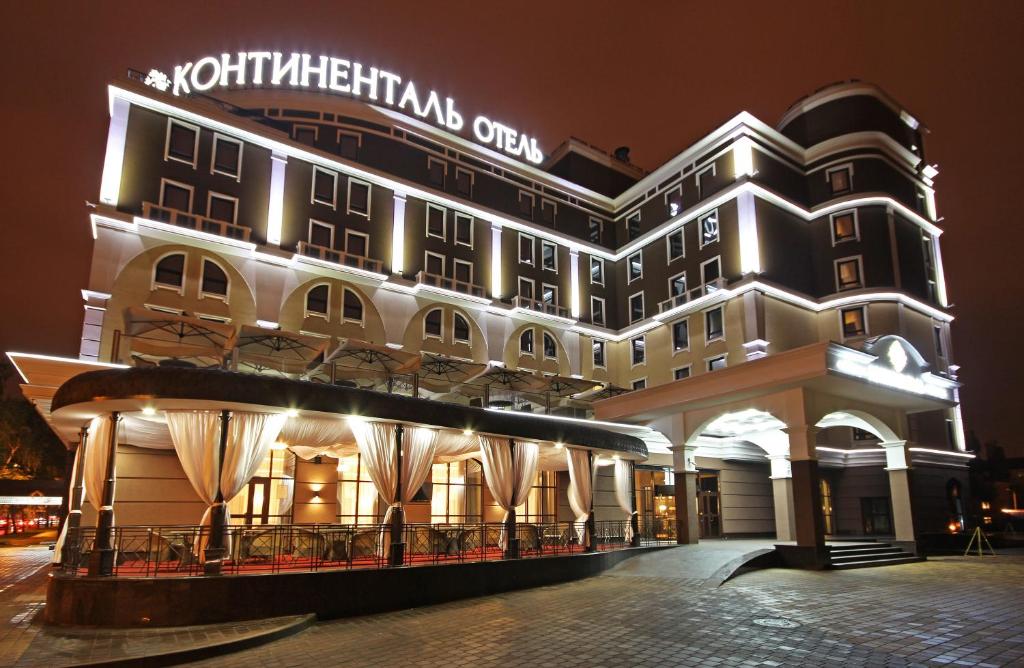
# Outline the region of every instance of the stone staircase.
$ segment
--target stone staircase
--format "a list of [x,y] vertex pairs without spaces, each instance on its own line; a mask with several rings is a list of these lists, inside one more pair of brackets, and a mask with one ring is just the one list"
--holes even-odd
[[828,543],[830,568],[838,570],[902,564],[924,561],[924,557],[917,556],[889,543],[873,541]]

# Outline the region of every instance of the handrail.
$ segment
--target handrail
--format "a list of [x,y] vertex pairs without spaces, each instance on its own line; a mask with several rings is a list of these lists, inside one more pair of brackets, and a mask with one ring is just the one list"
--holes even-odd
[[299,240],[297,247],[297,253],[303,256],[362,270],[375,273],[380,273],[382,264],[380,260],[336,250]]
[[429,273],[424,270],[417,273],[416,278],[418,283],[465,294],[481,298],[486,298],[485,289],[481,286],[471,283]]
[[659,302],[658,307],[659,313],[663,313],[705,296],[713,293],[726,287],[726,282],[724,278],[720,277],[709,282],[680,294]]
[[518,295],[513,298],[513,306],[524,309],[539,312],[564,318],[569,318],[569,309],[554,303],[546,302],[528,298]]
[[162,206],[149,202],[143,202],[143,217],[155,221],[227,238],[248,242],[251,230],[247,227],[226,222]]

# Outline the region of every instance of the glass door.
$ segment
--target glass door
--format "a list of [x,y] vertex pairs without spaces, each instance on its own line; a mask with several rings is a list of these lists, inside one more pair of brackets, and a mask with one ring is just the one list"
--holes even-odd
[[698,473],[698,512],[701,538],[715,538],[721,536],[721,527],[719,489],[719,476],[717,472],[709,473]]

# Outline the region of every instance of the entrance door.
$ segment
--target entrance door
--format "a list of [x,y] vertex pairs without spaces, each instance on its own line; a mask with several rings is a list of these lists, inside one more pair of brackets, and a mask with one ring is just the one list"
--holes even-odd
[[828,536],[834,535],[834,518],[832,500],[832,491],[831,482],[825,477],[820,477],[820,489],[822,504],[824,534]]
[[719,476],[717,472],[705,473],[698,473],[698,512],[700,528],[700,538],[715,538],[721,536],[721,527],[719,493]]
[[892,535],[892,527],[889,501],[888,497],[861,497],[861,504],[863,528],[865,535]]
[[247,507],[244,517],[246,524],[267,524],[269,520],[270,492],[270,478],[266,477],[255,477],[249,482]]

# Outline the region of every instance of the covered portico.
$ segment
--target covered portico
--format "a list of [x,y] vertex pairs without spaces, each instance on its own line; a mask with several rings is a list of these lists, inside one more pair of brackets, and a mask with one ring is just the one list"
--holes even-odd
[[[776,537],[795,565],[820,567],[827,563],[820,465],[841,466],[846,459],[870,455],[869,449],[835,448],[820,442],[819,432],[836,427],[850,427],[870,434],[886,473],[892,506],[892,528],[896,543],[912,552],[917,548],[911,493],[911,476],[915,453],[942,458],[944,453],[908,442],[907,415],[955,406],[955,381],[930,373],[920,354],[901,337],[887,336],[867,342],[861,351],[833,343],[815,344],[691,378],[601,401],[595,406],[599,419],[643,423],[658,429],[672,441],[672,464],[675,475],[677,541],[694,544],[700,535],[696,502],[699,458],[770,462],[771,497]],[[950,451],[947,459],[960,462],[966,454]]]

